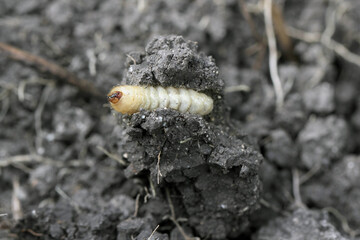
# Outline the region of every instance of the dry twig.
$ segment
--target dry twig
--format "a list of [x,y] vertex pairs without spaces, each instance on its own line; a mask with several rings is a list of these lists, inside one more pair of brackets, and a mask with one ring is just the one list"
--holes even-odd
[[31,229],[24,229],[26,230],[22,230],[28,232],[32,235],[36,237],[41,237],[44,235],[42,233],[38,233]]
[[20,191],[20,187],[19,180],[16,178],[14,178],[12,182],[13,188],[12,199],[11,204],[13,219],[16,221],[21,220],[19,219],[23,218],[23,213],[20,200],[19,200],[18,196]]
[[95,97],[103,97],[103,94],[93,84],[93,83],[88,81],[84,79],[79,78],[73,74],[69,72],[64,68],[56,64],[45,59],[14,47],[4,43],[0,42],[0,52],[7,54],[11,58],[18,61],[34,66],[40,70],[40,71],[47,72],[72,85],[76,86],[78,89]]
[[147,239],[148,240],[152,239],[151,238],[159,227],[159,226],[158,224],[151,234]]
[[3,167],[7,167],[7,166],[16,164],[21,163],[28,163],[39,162],[43,162],[54,163],[52,162],[54,161],[49,158],[43,157],[39,155],[35,154],[30,154],[26,155],[17,155],[5,158],[0,159],[0,168]]
[[272,6],[273,22],[273,24],[278,41],[279,39],[279,44],[283,51],[281,52],[289,59],[295,61],[295,56],[293,50],[293,45],[291,39],[286,32],[286,24],[285,24],[282,12],[278,5],[274,3]]

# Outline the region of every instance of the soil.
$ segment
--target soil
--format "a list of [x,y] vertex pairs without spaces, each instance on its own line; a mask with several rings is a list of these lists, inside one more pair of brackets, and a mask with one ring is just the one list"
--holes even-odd
[[[1,0],[0,5],[0,41],[50,61],[66,69],[79,79],[87,81],[85,87],[64,83],[64,77],[10,57],[5,50],[0,51],[0,239],[161,239],[166,240],[219,239],[360,239],[360,80],[360,55],[359,32],[360,2],[356,0],[340,1],[275,1],[272,13],[278,54],[277,67],[284,97],[279,106],[279,93],[275,91],[269,66],[268,38],[262,1],[250,0],[211,1],[207,0],[185,1],[151,0],[147,1],[99,0]],[[208,116],[199,116],[170,109],[144,110],[129,116],[119,114],[110,109],[105,95],[116,84],[186,87],[207,94],[214,99],[214,110]],[[100,98],[91,89],[95,85]]]

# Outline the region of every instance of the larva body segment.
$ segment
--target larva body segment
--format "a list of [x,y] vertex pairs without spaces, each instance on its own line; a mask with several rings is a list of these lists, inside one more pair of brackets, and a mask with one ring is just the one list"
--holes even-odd
[[152,110],[160,108],[169,108],[174,109],[182,113],[186,113],[187,112],[192,114],[205,115],[210,113],[213,108],[213,99],[206,95],[190,89],[169,87],[165,88],[159,86],[153,87],[124,85],[122,86],[115,86],[108,95],[108,99],[113,109],[124,114],[132,114],[138,112],[142,109],[148,110]]
[[180,102],[179,92],[178,89],[171,87],[167,87],[169,88],[166,88],[168,94],[169,100],[169,105],[167,107],[172,109],[179,110]]
[[180,88],[179,91],[179,95],[180,93],[179,99],[181,99],[181,103],[179,107],[179,111],[182,112],[187,112],[189,109],[191,105],[192,101],[190,94],[190,90],[185,90],[187,89]]

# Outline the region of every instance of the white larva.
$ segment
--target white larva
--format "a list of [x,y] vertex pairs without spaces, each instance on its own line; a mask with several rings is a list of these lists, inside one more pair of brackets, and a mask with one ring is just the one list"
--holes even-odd
[[207,115],[213,110],[213,99],[205,94],[194,91],[190,89],[169,87],[165,88],[159,86],[155,87],[147,86],[138,86],[124,85],[122,86],[116,86],[112,88],[108,95],[108,99],[113,109],[124,114],[132,114],[138,112],[142,109],[148,110],[152,110],[160,108],[169,108],[174,109],[182,113],[188,113],[202,115]]

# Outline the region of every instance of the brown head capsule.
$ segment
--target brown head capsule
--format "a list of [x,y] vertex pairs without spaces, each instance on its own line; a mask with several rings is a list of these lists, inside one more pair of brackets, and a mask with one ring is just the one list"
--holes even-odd
[[122,96],[123,95],[122,92],[118,91],[112,91],[114,92],[110,92],[108,95],[108,101],[112,103],[113,104],[119,103],[118,102]]

